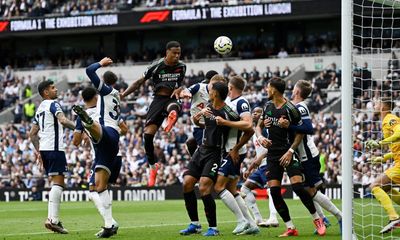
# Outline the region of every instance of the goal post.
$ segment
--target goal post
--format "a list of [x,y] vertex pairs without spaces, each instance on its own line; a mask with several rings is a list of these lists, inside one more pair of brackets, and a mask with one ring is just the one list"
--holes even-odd
[[341,57],[342,79],[342,100],[341,104],[342,128],[342,201],[343,222],[342,235],[342,240],[348,240],[352,239],[353,223],[353,208],[352,204],[353,198],[353,161],[352,148],[353,144],[352,135],[352,86],[352,26],[353,21],[352,8],[353,0],[342,0],[341,23],[341,49],[342,53]]
[[[373,163],[371,160],[381,156],[391,150],[385,147],[380,147],[376,150],[367,149],[365,145],[367,140],[383,140],[381,116],[374,113],[374,105],[384,98],[386,102],[400,103],[400,63],[398,59],[400,51],[400,0],[342,0],[342,156],[342,185],[343,239],[352,239],[353,232],[358,239],[400,239],[400,228],[394,229],[384,234],[385,226],[390,226],[388,213],[391,213],[392,221],[400,212],[400,198],[397,194],[400,186],[392,183],[386,184],[382,181],[372,190],[370,185],[382,176],[386,170],[394,166],[392,159]],[[384,203],[385,209],[381,204],[377,199]],[[393,214],[395,210],[397,214]]]

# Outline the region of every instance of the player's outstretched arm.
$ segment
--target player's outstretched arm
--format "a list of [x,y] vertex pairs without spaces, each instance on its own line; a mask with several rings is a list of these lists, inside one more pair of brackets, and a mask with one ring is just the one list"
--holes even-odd
[[389,137],[384,139],[379,142],[380,145],[384,145],[389,144],[400,141],[400,127],[396,127],[394,130],[394,133]]
[[138,89],[138,88],[146,82],[146,79],[143,77],[141,77],[141,78],[135,81],[122,93],[121,94],[120,96],[123,98],[127,96]]
[[238,129],[242,131],[247,131],[251,129],[252,131],[252,117],[250,114],[246,114],[238,121],[233,121],[227,120],[221,117],[217,116],[216,119],[218,125],[221,125],[229,127]]

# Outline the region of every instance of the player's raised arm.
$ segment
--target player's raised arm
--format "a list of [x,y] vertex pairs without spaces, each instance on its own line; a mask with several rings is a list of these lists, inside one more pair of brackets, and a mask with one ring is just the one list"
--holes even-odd
[[101,80],[96,73],[97,69],[99,69],[101,67],[109,66],[109,65],[113,63],[113,62],[110,58],[106,57],[99,61],[101,62],[91,64],[91,65],[86,68],[86,73],[90,80],[94,85],[100,93],[100,95],[105,95],[109,94],[112,90],[112,88],[104,84],[104,81]]
[[75,146],[79,146],[81,144],[83,137],[83,132],[84,128],[81,121],[79,117],[78,117],[76,121],[76,126],[73,135],[72,144]]

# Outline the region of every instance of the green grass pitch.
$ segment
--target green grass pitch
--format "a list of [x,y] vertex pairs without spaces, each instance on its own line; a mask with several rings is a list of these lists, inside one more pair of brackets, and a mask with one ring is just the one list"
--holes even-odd
[[[67,235],[62,235],[49,232],[45,229],[43,224],[47,214],[47,204],[43,202],[0,202],[0,239],[38,239],[42,240],[51,239],[96,239],[94,235],[102,225],[102,220],[91,202],[63,202],[61,206],[61,219],[65,227],[71,232]],[[117,235],[111,239],[155,239],[159,240],[170,239],[206,239],[202,235],[181,236],[177,233],[188,225],[188,219],[183,200],[171,200],[162,202],[113,202],[113,216],[119,223],[121,227]],[[217,200],[217,207],[218,227],[222,235],[214,238],[219,239],[272,239],[284,231],[284,226],[282,222],[280,227],[270,229],[262,228],[261,233],[255,236],[235,236],[230,233],[235,226],[234,215],[225,207],[221,201]],[[322,239],[314,235],[311,218],[299,200],[287,200],[291,215],[300,235],[297,239]],[[337,222],[333,216],[328,216],[332,224],[323,240],[341,239]],[[362,231],[365,237],[372,231],[379,232],[381,224],[376,222],[377,226],[371,226],[357,230]],[[205,232],[207,225],[204,215],[202,202],[198,201],[200,221]],[[368,217],[373,212],[378,215],[383,213],[379,207],[362,209]],[[267,201],[259,201],[258,204],[265,218],[267,215]],[[390,235],[388,239],[395,239],[400,237],[399,233],[395,231],[394,235]],[[367,217],[363,220],[366,226],[372,222]]]

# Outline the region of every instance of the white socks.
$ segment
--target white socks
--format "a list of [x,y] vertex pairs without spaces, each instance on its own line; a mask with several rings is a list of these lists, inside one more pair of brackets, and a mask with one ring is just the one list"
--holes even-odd
[[63,187],[62,187],[58,185],[53,185],[49,193],[48,210],[48,217],[51,221],[53,224],[57,224],[59,221],[59,211]]
[[256,225],[253,218],[251,216],[249,212],[245,202],[243,198],[242,198],[240,194],[237,194],[235,197],[235,199],[242,213],[245,218],[252,226],[256,226]]
[[[105,210],[102,202],[101,202],[99,194],[95,191],[91,191],[89,194],[90,199],[92,200],[95,206],[104,220],[105,222]],[[117,222],[112,217],[112,225],[116,226],[117,224]],[[110,198],[111,200],[111,195]]]
[[238,222],[244,222],[246,221],[241,210],[236,201],[233,195],[226,189],[224,189],[219,195],[224,204],[234,213],[236,217]]
[[340,210],[333,204],[327,196],[323,194],[319,191],[318,190],[313,199],[316,202],[323,208],[332,214],[339,220],[343,219],[342,218],[342,214]]
[[269,204],[269,208],[270,214],[269,219],[277,220],[277,211],[273,202],[273,201],[272,197],[270,193],[270,189],[268,188],[267,190],[269,198],[268,200]]
[[295,229],[295,227],[292,221],[292,220],[287,221],[289,222],[285,222],[286,228],[289,229]]
[[254,195],[250,189],[244,185],[242,185],[241,190],[241,192],[245,195],[245,199],[244,199],[248,207],[251,211],[256,221],[262,221],[262,217],[258,208],[257,203],[256,205],[256,200]]
[[99,193],[98,193],[100,201],[104,209],[104,213],[103,216],[105,223],[105,228],[111,228],[113,224],[112,221],[112,210],[111,205],[112,205],[110,196],[108,190],[104,190],[103,192]]
[[324,213],[320,205],[314,200],[313,202],[317,212],[320,217],[321,219],[322,217],[322,219],[326,217],[324,214]]

